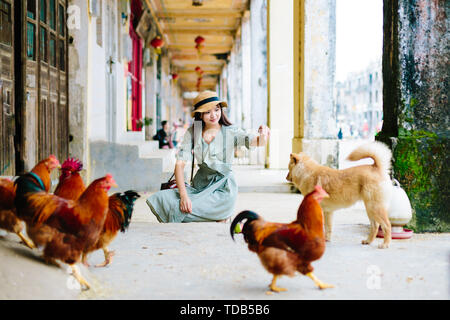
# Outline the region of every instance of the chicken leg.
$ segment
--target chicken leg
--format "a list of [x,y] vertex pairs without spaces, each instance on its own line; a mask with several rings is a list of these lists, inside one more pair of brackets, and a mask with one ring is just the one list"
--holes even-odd
[[27,246],[31,249],[34,249],[35,247],[31,240],[27,239],[22,233],[23,232],[17,232],[17,234],[20,238],[25,244]]
[[90,265],[87,260],[87,254],[83,252],[82,257],[82,261],[81,259],[82,264],[86,266],[86,267],[90,267]]
[[318,289],[334,288],[334,285],[324,283],[317,278],[312,272],[310,272],[305,275],[307,276],[313,280],[315,284],[320,288]]
[[276,281],[279,276],[278,275],[274,275],[272,281],[270,285],[269,284],[270,291],[266,292],[268,294],[273,294],[271,293],[275,292],[279,293],[277,292],[287,291],[287,289],[278,287],[276,285]]
[[81,274],[78,267],[75,265],[73,264],[69,266],[71,267],[73,276],[75,277],[82,287],[84,285],[86,289],[84,290],[86,290],[90,289],[90,285],[84,278]]
[[111,263],[112,261],[112,257],[114,256],[115,252],[113,251],[108,251],[107,247],[103,247],[104,257],[105,255],[105,261],[103,263],[95,265],[95,267],[104,267]]

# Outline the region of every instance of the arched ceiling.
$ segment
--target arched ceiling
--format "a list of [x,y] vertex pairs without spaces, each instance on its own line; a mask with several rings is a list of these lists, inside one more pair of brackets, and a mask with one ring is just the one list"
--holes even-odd
[[[152,13],[156,17],[159,28],[164,35],[165,46],[168,50],[172,65],[179,78],[179,83],[184,91],[197,91],[198,74],[195,70],[198,65],[203,71],[200,90],[214,89],[227,57],[232,48],[235,35],[239,28],[242,16],[248,7],[248,0],[203,0],[201,6],[193,6],[193,0],[145,0],[147,7],[151,5]],[[197,51],[195,40],[198,35],[205,39],[200,55]]]

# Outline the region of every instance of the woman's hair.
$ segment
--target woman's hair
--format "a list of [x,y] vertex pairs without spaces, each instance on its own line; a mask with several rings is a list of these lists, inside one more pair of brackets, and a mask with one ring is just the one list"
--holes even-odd
[[[224,112],[221,104],[219,104],[221,111],[221,116],[219,120],[219,124],[226,126],[228,126],[232,125],[231,121],[228,118]],[[202,125],[204,128],[204,122],[202,119],[202,113],[198,112],[197,111],[194,115],[194,120],[197,121],[202,121]]]

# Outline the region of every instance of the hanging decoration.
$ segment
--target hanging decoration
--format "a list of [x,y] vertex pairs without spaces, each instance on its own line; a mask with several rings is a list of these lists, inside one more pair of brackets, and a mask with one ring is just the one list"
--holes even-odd
[[203,74],[203,71],[200,66],[197,66],[195,69],[195,71],[199,77],[200,76]]
[[200,87],[202,82],[202,78],[200,75],[197,80],[197,84],[196,85],[197,91],[200,91]]
[[155,50],[158,55],[162,54],[161,53],[161,48],[162,48],[164,44],[164,40],[159,36],[157,36],[153,38],[150,43],[151,45]]
[[199,56],[200,54],[201,56],[201,52],[204,47],[203,42],[204,44],[205,40],[202,36],[197,36],[195,39],[196,46],[195,47]]
[[202,67],[198,66],[195,69],[196,74],[197,72],[197,81],[196,88],[197,86],[197,91],[199,91],[202,80],[202,76],[204,72],[201,68]]
[[171,76],[173,83],[174,84],[176,84],[178,79],[178,74],[176,73],[172,73]]

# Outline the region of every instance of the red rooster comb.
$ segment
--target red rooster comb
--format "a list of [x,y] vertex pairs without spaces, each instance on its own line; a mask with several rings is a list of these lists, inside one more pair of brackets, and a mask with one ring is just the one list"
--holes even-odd
[[319,185],[316,185],[313,192],[311,193],[315,193],[318,197],[320,200],[324,198],[329,198],[329,194]]
[[82,163],[79,159],[73,158],[67,158],[69,159],[65,160],[61,167],[62,170],[70,170],[75,172],[79,172],[83,169],[83,165]]

